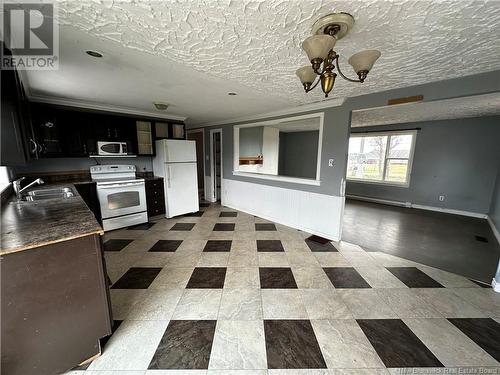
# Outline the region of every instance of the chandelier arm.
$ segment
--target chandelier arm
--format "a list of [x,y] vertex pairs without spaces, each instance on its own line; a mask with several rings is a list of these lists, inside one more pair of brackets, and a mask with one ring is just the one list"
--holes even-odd
[[363,83],[363,81],[358,79],[358,80],[351,79],[345,76],[341,71],[339,65],[339,55],[336,55],[335,57],[335,61],[337,69],[338,72],[341,77],[346,80],[352,82],[359,83]]
[[304,91],[307,93],[311,91],[318,85],[321,80],[321,76],[318,76],[318,79],[315,84],[311,86],[308,90]]

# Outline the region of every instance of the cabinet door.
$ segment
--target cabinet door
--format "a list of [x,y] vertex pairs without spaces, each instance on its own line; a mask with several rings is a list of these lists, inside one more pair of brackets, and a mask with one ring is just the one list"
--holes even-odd
[[39,146],[40,157],[53,157],[64,156],[62,145],[62,140],[60,128],[60,123],[62,119],[62,114],[53,107],[40,105],[34,105],[32,113],[33,124],[36,140]]
[[137,143],[137,155],[144,156],[150,156],[154,154],[153,138],[152,129],[152,121],[136,121]]
[[62,147],[64,156],[71,157],[84,157],[88,156],[87,140],[89,137],[87,123],[87,115],[85,112],[77,111],[62,111],[60,122],[60,129],[62,141]]
[[8,70],[1,70],[1,159],[0,161],[1,165],[18,165],[23,164],[27,161],[24,152],[22,136],[20,126],[19,118],[17,114],[16,101],[14,96],[15,88],[14,71]]

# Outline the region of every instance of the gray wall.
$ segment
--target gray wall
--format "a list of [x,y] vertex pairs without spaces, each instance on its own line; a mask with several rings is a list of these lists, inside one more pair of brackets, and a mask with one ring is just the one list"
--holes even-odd
[[[498,144],[500,137],[500,117],[477,118],[379,126],[352,129],[357,132],[366,130],[373,131],[378,130],[383,131],[401,129],[421,128],[417,134],[411,178],[409,188],[347,181],[346,194],[390,200],[437,207],[488,214],[500,157],[500,148]],[[442,202],[438,200],[439,195],[444,195],[446,199]]]
[[278,175],[315,179],[316,177],[318,150],[319,131],[306,131],[302,132],[280,132],[279,147],[279,166]]
[[[356,109],[385,106],[389,99],[419,95],[424,95],[424,100],[428,101],[487,93],[500,91],[500,70],[475,75],[421,85],[397,89],[350,98],[345,101],[341,106],[301,112],[297,112],[293,115],[279,116],[271,116],[260,121],[263,121],[312,113],[324,112],[324,121],[322,151],[321,156],[321,186],[304,185],[287,182],[255,179],[232,175],[233,163],[233,125],[243,124],[257,121],[236,121],[229,124],[209,126],[205,128],[206,144],[206,156],[209,155],[210,129],[222,129],[223,137],[223,170],[224,178],[260,184],[314,192],[329,195],[339,195],[346,170],[350,117],[351,110]],[[209,163],[205,157],[205,175],[210,176]],[[334,159],[334,167],[328,167],[328,159]],[[321,94],[312,91],[309,95],[319,98]],[[339,81],[339,85],[348,83]]]
[[[210,162],[206,159],[210,152],[210,129],[222,129],[223,139],[223,178],[253,183],[305,191],[309,191],[327,195],[339,195],[341,186],[342,179],[345,175],[348,143],[350,114],[350,109],[344,106],[340,106],[317,110],[295,113],[292,115],[270,117],[262,120],[263,121],[323,112],[324,114],[323,136],[321,165],[320,186],[306,185],[287,182],[257,179],[239,176],[233,176],[233,125],[240,125],[248,122],[238,122],[228,125],[211,126],[205,128],[205,145],[206,143],[205,172],[206,176],[210,176]],[[337,163],[333,168],[328,168],[328,158],[336,159]]]
[[262,154],[263,140],[263,125],[258,127],[240,128],[239,135],[240,144],[239,145],[239,157],[255,157]]
[[[493,191],[491,203],[489,212],[489,216],[496,228],[499,233],[500,231],[500,165],[497,173],[495,186]],[[500,263],[499,265],[499,272],[500,270]],[[500,278],[498,281],[500,282]]]
[[63,158],[51,158],[34,160],[23,166],[18,166],[11,168],[15,174],[34,173],[41,173],[65,171],[79,171],[84,170],[88,171],[90,167],[97,164],[96,160],[103,164],[131,164],[135,165],[138,171],[152,171],[152,157],[136,157],[134,158]]

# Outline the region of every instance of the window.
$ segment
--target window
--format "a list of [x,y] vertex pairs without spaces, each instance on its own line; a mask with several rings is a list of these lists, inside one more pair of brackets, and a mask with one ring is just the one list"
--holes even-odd
[[408,186],[411,169],[416,133],[416,131],[397,131],[399,132],[360,134],[350,134],[347,174],[348,180],[390,184]]

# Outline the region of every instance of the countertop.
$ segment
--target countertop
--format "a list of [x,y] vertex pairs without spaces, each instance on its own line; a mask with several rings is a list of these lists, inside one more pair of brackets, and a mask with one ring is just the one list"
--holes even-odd
[[1,219],[1,243],[0,256],[12,253],[94,234],[103,234],[103,230],[79,194],[74,186],[75,182],[64,184],[60,183],[43,185],[34,187],[30,190],[57,187],[72,187],[75,197],[50,199],[31,202],[25,202],[17,203],[15,196],[2,206]]

